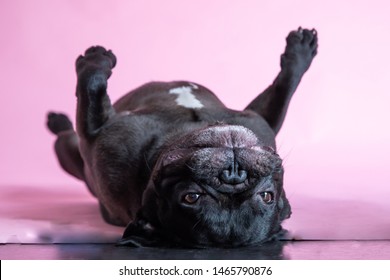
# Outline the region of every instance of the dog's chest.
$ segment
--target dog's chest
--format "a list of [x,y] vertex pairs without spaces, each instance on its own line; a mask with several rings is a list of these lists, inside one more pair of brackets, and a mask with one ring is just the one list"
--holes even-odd
[[201,100],[197,96],[196,91],[199,89],[197,85],[190,83],[187,84],[189,85],[185,85],[169,89],[168,94],[176,96],[175,97],[175,104],[176,106],[180,106],[191,109],[199,109],[204,107],[204,105]]

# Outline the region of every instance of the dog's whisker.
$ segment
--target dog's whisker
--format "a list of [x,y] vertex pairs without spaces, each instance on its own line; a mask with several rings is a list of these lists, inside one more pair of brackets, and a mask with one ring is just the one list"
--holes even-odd
[[197,226],[198,226],[202,220],[200,219],[193,225],[192,229],[193,231],[196,227]]
[[191,166],[187,163],[185,163],[185,166],[192,171],[196,171],[196,168],[195,168]]
[[145,152],[143,156],[144,156],[144,158],[146,166],[151,173],[152,169],[153,168],[151,168],[147,159],[147,156]]

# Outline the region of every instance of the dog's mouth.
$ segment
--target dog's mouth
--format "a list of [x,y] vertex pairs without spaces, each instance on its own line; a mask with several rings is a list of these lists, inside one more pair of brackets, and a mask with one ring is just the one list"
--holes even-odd
[[234,125],[218,125],[205,128],[195,132],[178,141],[164,152],[162,154],[156,170],[160,176],[164,178],[175,177],[181,177],[185,174],[196,182],[200,184],[209,186],[223,193],[241,192],[256,184],[260,179],[268,176],[281,166],[282,162],[280,158],[276,153],[273,147],[265,145],[260,141],[252,131],[242,126]]
[[266,150],[274,153],[275,146],[266,145],[260,141],[252,131],[245,127],[237,125],[215,125],[195,131],[190,134],[186,135],[182,138],[177,140],[163,152],[160,161],[157,165],[165,166],[186,156],[190,153],[193,153],[198,150],[205,149],[218,149],[235,150],[247,148],[255,151]]

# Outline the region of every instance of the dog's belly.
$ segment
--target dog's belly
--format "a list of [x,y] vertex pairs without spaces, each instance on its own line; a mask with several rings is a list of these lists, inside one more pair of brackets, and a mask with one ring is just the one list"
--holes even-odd
[[148,83],[132,91],[117,101],[114,105],[119,117],[129,115],[148,116],[152,122],[158,121],[164,128],[165,132],[171,129],[181,131],[187,131],[193,129],[197,129],[220,122],[231,125],[240,125],[252,130],[265,145],[275,147],[275,136],[264,119],[259,115],[251,110],[245,111],[237,111],[228,109],[216,96],[213,92],[203,86],[191,82],[181,81],[176,82],[154,82]]
[[190,82],[180,81],[178,82],[171,82],[167,83],[159,82],[154,82],[148,83],[132,91],[117,101],[114,105],[117,112],[126,111],[133,111],[149,109],[155,110],[180,107],[181,108],[193,109],[212,108],[225,108],[224,104],[208,89],[200,85]]

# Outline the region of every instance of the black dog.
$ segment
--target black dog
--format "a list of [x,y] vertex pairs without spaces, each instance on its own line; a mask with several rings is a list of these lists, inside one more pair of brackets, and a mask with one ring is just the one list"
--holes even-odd
[[70,174],[84,181],[99,201],[102,215],[107,222],[116,225],[127,226],[121,244],[137,246],[174,245],[199,247],[216,246],[242,246],[261,243],[273,238],[282,232],[281,222],[290,216],[291,210],[283,188],[283,172],[282,161],[276,152],[275,137],[282,125],[291,98],[304,74],[309,67],[317,51],[317,35],[316,30],[299,29],[288,34],[286,50],[281,57],[281,70],[274,82],[242,111],[229,110],[210,90],[198,84],[183,81],[166,83],[154,82],[141,86],[123,97],[112,106],[106,91],[108,79],[116,63],[116,58],[112,52],[100,47],[92,47],[76,60],[77,82],[77,135],[68,119],[64,114],[48,113],[48,128],[58,136],[55,146],[60,165]]

